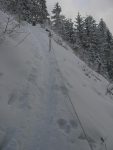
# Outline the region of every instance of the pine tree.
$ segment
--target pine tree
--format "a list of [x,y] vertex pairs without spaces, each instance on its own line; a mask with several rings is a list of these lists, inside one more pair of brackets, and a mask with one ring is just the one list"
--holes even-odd
[[79,12],[76,18],[75,24],[76,34],[76,43],[81,46],[83,46],[83,41],[84,27],[84,23],[83,19],[80,14]]
[[103,57],[105,46],[106,40],[106,36],[107,28],[106,23],[102,20],[104,19],[101,19],[98,26],[98,34],[99,44],[100,42],[99,46],[101,57],[101,58],[105,59],[103,58],[104,56]]
[[16,0],[15,3],[16,1],[15,7],[16,11],[15,11],[19,17],[19,21],[22,19],[27,20],[27,22],[30,15],[30,11],[29,4],[30,2],[27,0]]
[[65,34],[66,30],[65,27],[66,21],[66,17],[64,15],[60,15],[60,23],[59,30],[60,32],[59,33],[64,40],[65,40]]
[[53,14],[52,18],[53,22],[52,20],[53,24],[54,29],[55,29],[59,32],[61,31],[59,31],[61,27],[61,12],[62,10],[59,4],[60,3],[56,3],[54,8],[52,12]]
[[112,80],[113,80],[113,39],[112,35],[109,30],[109,28],[106,33],[106,37],[105,50],[105,54],[104,52],[106,62],[105,67],[106,69],[107,67],[108,78]]
[[[29,8],[28,8],[30,11],[30,15],[28,12],[29,16],[28,19],[29,17],[29,22],[35,22],[35,24],[39,22],[40,18],[39,18],[41,14],[40,1],[38,0],[31,0],[33,1],[30,0],[30,1],[28,5]],[[25,16],[27,16],[26,14]]]
[[96,22],[92,16],[88,16],[85,18],[84,25],[84,38],[85,36],[84,41],[84,48],[86,52],[87,58],[90,66],[91,65],[95,65],[93,64],[98,62],[96,62],[98,58],[98,44],[97,31],[97,27]]
[[39,4],[40,6],[40,11],[41,9],[40,14],[40,23],[42,23],[43,24],[46,20],[49,14],[48,13],[46,4],[46,0],[40,0]]
[[106,53],[105,55],[106,51],[105,53],[106,49],[107,41],[106,42],[107,30],[108,30],[106,24],[103,20],[104,19],[101,19],[98,26],[98,32],[99,46],[99,50],[100,58],[102,66],[101,70],[101,74],[105,74],[103,75],[108,76],[107,73],[107,66],[106,55],[105,57]]
[[64,25],[64,29],[63,34],[64,32],[64,39],[66,40],[71,44],[75,43],[74,42],[74,31],[72,19],[65,19],[63,23]]

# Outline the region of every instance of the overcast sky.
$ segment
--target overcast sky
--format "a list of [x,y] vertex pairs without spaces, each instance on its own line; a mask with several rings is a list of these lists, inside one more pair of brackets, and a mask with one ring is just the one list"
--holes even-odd
[[67,16],[67,17],[74,18],[75,18],[75,15],[76,17],[78,11],[82,14],[80,15],[86,16],[84,15],[89,15],[89,14],[94,16],[94,17],[97,21],[101,18],[103,18],[112,32],[113,34],[113,0],[47,0],[48,10],[51,11],[53,7],[56,2],[59,2],[62,8],[63,14]]

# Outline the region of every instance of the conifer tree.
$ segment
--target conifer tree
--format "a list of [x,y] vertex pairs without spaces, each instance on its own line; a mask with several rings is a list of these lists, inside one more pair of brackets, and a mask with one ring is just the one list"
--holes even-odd
[[84,38],[85,36],[84,41],[84,48],[86,52],[86,56],[87,54],[89,64],[92,65],[93,65],[95,61],[95,64],[98,57],[98,46],[97,31],[97,27],[96,22],[92,16],[88,16],[85,18],[84,25]]
[[60,31],[61,23],[61,12],[62,10],[60,5],[58,4],[60,3],[56,3],[54,8],[52,12],[53,14],[52,18],[53,22],[52,20],[53,24],[54,29],[55,29],[59,32],[60,32],[59,29]]
[[103,19],[101,19],[98,25],[98,32],[99,46],[99,50],[100,58],[102,66],[101,72],[102,71],[101,73],[105,75],[106,77],[107,75],[107,67],[106,54],[105,55],[106,51],[105,53],[106,49],[107,41],[106,42],[107,33],[107,29],[108,31],[106,24]]
[[76,43],[82,46],[83,45],[83,41],[84,27],[84,23],[83,19],[80,14],[79,12],[76,18],[75,24],[76,34]]
[[111,80],[113,80],[113,38],[109,30],[109,28],[106,33],[106,37],[105,50],[105,54],[104,52],[105,57],[104,57],[106,61],[105,64],[105,69],[106,69],[108,74],[108,78]]
[[69,43],[70,41],[70,44],[73,44],[74,42],[74,32],[73,23],[71,19],[65,19],[64,22],[64,35],[65,41],[66,39]]
[[40,23],[44,23],[46,20],[49,14],[48,13],[46,4],[46,0],[40,0],[39,5],[41,6],[39,6],[41,11],[40,12]]

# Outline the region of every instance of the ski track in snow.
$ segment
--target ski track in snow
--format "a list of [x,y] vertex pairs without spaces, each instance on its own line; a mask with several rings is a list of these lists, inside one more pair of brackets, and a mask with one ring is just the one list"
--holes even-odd
[[[29,54],[29,59],[25,63],[25,68],[24,66],[19,75],[22,77],[18,78],[18,82],[15,78],[14,81],[16,80],[16,85],[12,88],[7,89],[8,95],[4,96],[5,94],[1,97],[5,97],[7,102],[8,108],[4,108],[9,110],[2,116],[5,118],[0,118],[2,123],[0,125],[0,150],[75,150],[77,147],[77,150],[88,150],[90,149],[81,129],[77,119],[74,113],[71,105],[69,101],[70,94],[72,94],[77,103],[77,107],[75,102],[76,109],[77,108],[83,105],[86,109],[86,105],[88,105],[88,110],[83,110],[81,117],[83,118],[84,112],[87,116],[86,118],[90,121],[89,117],[96,119],[92,114],[87,115],[90,112],[96,111],[91,108],[87,100],[85,93],[84,88],[88,88],[90,84],[88,78],[83,76],[83,77],[80,76],[81,80],[77,77],[74,81],[75,83],[79,83],[83,86],[77,85],[75,89],[72,83],[70,74],[62,66],[65,61],[66,64],[66,55],[63,63],[61,62],[62,56],[58,58],[57,52],[63,48],[53,41],[53,48],[51,52],[49,52],[49,41],[47,33],[42,28],[38,27],[33,27],[29,25],[28,29],[30,34],[28,38],[27,44],[31,41],[30,53],[29,50],[24,51]],[[99,150],[104,146],[100,144],[99,137],[102,133],[96,129],[92,130],[88,124],[86,119],[85,125],[89,130],[87,128],[87,133],[91,130],[91,134],[88,134],[88,138],[90,143],[94,150]],[[100,102],[103,103],[102,98],[105,99],[106,98],[103,93],[94,87],[90,86],[95,94],[97,99],[97,95],[101,97],[100,101],[98,103],[100,106]],[[85,102],[82,97],[76,90],[82,88],[85,98]],[[71,68],[73,73],[78,77],[81,72],[80,67],[76,72]],[[4,73],[0,72],[0,80],[4,77]],[[112,108],[112,106],[109,106],[109,101],[108,103],[107,108]],[[85,82],[81,82],[82,78],[85,78]],[[70,75],[70,81],[66,80]],[[110,133],[111,129],[107,129],[108,133]],[[8,114],[12,117],[7,119]],[[100,83],[101,80],[95,76]],[[109,141],[111,147],[111,138]],[[78,102],[81,97],[82,101]],[[72,63],[71,60],[67,63]],[[97,126],[95,122],[94,127]],[[25,40],[23,44],[26,44]],[[78,78],[80,81],[76,81]],[[26,60],[27,55],[24,59]],[[1,109],[0,113],[3,111]],[[101,115],[99,113],[99,118]],[[105,130],[105,126],[103,125],[103,126]],[[7,83],[10,85],[10,82]],[[96,102],[93,103],[96,105]],[[113,122],[110,120],[112,124]],[[97,110],[98,112],[98,105]],[[111,113],[112,116],[112,110]]]

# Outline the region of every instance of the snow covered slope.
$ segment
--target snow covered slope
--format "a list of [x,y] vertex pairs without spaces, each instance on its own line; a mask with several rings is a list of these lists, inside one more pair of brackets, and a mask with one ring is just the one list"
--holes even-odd
[[[108,150],[113,150],[113,101],[105,95],[105,90],[108,83],[105,79],[90,69],[81,61],[77,58],[69,48],[67,49],[57,44],[56,41],[52,40],[52,49],[49,53],[49,44],[48,33],[38,25],[35,28],[30,25],[26,25],[17,30],[22,34],[20,34],[11,36],[6,38],[6,39],[0,50],[0,150],[76,150],[90,150],[90,147],[94,150],[106,149],[104,144],[102,144],[101,137],[105,138],[106,145]],[[75,108],[82,123],[89,140],[90,146],[89,146],[87,141],[85,138],[76,115],[75,114]],[[70,101],[70,99],[74,106],[74,110]]]

